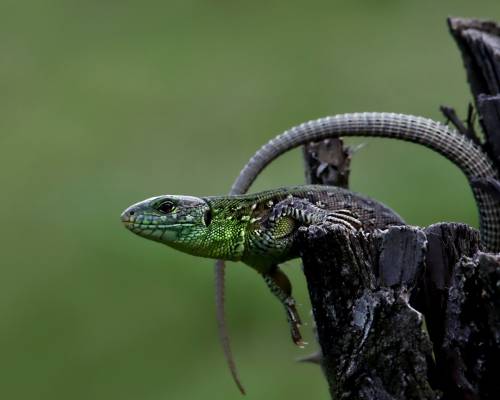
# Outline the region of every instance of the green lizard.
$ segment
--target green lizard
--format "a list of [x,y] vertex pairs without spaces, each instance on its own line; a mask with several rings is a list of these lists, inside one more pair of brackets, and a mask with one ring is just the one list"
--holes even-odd
[[[299,256],[299,249],[296,243],[297,232],[300,227],[318,223],[327,228],[334,224],[354,231],[360,229],[367,232],[393,225],[402,225],[404,220],[383,204],[341,188],[313,185],[280,188],[253,194],[209,197],[174,196],[166,195],[150,198],[129,207],[122,214],[121,218],[126,227],[139,236],[166,244],[175,249],[197,256],[244,262],[261,274],[271,291],[284,305],[290,326],[292,339],[298,346],[303,344],[299,330],[300,320],[291,291],[291,285],[285,274],[279,269],[278,264]],[[243,388],[236,377],[234,378],[243,393]]]
[[264,145],[249,161],[234,184],[229,196],[199,198],[176,196],[162,196],[146,200],[127,209],[122,215],[122,219],[128,228],[142,236],[169,244],[173,247],[194,255],[217,258],[216,281],[217,314],[222,345],[233,377],[242,392],[230,348],[224,320],[223,302],[224,284],[224,260],[241,260],[261,273],[274,294],[280,299],[286,308],[293,338],[296,343],[301,344],[299,329],[300,320],[296,312],[288,279],[277,267],[279,263],[299,255],[294,239],[298,228],[311,223],[340,224],[347,228],[369,230],[404,223],[399,216],[381,204],[350,192],[321,186],[284,188],[252,195],[243,195],[257,176],[267,165],[284,152],[311,141],[344,136],[369,136],[393,138],[417,143],[440,153],[458,166],[469,179],[479,209],[481,237],[484,248],[490,251],[500,251],[500,208],[496,199],[487,189],[487,183],[496,180],[498,175],[495,166],[477,142],[435,121],[415,116],[387,113],[357,113],[338,115],[310,121],[290,129]]

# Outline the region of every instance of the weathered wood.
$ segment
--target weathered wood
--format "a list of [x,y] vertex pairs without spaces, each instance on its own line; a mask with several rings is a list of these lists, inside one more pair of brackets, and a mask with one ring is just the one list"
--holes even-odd
[[427,229],[408,227],[394,227],[371,235],[349,232],[342,228],[330,228],[323,225],[310,227],[301,231],[301,254],[322,353],[322,366],[328,381],[332,398],[353,399],[493,399],[500,391],[500,381],[492,371],[500,371],[500,256],[492,256],[478,252],[479,238],[477,231],[462,224],[435,224]]
[[447,106],[440,106],[440,111],[446,118],[445,124],[450,123],[456,128],[458,132],[466,136],[480,146],[481,142],[480,139],[475,130],[474,123],[475,116],[473,104],[469,103],[467,119],[465,123],[460,119],[454,108]]
[[442,367],[444,389],[449,399],[497,399],[500,392],[500,381],[499,377],[500,365],[500,256],[477,252],[473,257],[462,257],[455,267],[450,280],[444,323],[445,333],[442,346],[439,350],[439,359],[438,368]]
[[350,163],[353,152],[349,147],[345,147],[341,139],[335,138],[333,139],[327,139],[320,142],[314,142],[303,146],[303,153],[305,164],[306,183],[310,184],[322,184],[347,188],[349,179],[350,169]]
[[394,227],[383,233],[368,235],[362,233],[354,234],[342,229],[328,229],[324,226],[313,226],[301,232],[302,257],[323,357],[322,362],[332,398],[355,399],[439,399],[439,393],[432,389],[428,380],[432,355],[432,345],[423,327],[423,318],[409,303],[409,296],[412,288],[423,271],[426,242],[423,231],[409,227]]
[[453,17],[448,19],[448,24],[451,34],[455,39],[461,51],[469,82],[471,86],[471,90],[475,98],[481,93],[490,94],[500,93],[500,68],[498,67],[500,59],[500,47],[499,43],[500,31],[500,27],[496,22],[492,21]]
[[456,42],[461,52],[469,83],[479,115],[479,119],[486,138],[485,148],[500,169],[500,95],[500,49],[500,25],[492,21],[487,21],[463,18],[449,18],[448,23],[450,31]]
[[[424,230],[427,240],[426,270],[421,283],[413,295],[412,304],[426,315],[427,329],[436,348],[440,347],[444,339],[444,320],[448,291],[454,267],[463,256],[472,257],[479,249],[479,233],[463,224],[447,224],[442,223],[432,225]],[[440,359],[438,354],[438,364]]]
[[493,95],[481,94],[477,96],[476,102],[478,111],[480,116],[480,120],[484,131],[487,135],[487,142],[491,148],[487,148],[488,152],[497,164],[497,167],[500,166],[500,94]]

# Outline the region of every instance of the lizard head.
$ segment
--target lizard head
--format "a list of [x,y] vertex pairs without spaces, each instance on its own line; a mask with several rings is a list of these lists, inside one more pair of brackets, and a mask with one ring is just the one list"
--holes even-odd
[[121,219],[127,229],[138,235],[148,239],[160,242],[187,253],[207,257],[205,248],[209,246],[206,239],[211,218],[211,209],[204,199],[188,196],[180,196],[164,195],[147,199],[128,207],[121,215]]

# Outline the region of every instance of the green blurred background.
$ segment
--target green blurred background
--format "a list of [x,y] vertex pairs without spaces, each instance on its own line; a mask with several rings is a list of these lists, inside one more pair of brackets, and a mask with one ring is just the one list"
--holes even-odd
[[[120,225],[119,214],[129,204],[159,193],[207,195],[226,193],[237,173],[257,147],[284,129],[311,118],[350,111],[389,111],[418,114],[442,120],[437,106],[448,103],[463,115],[470,97],[459,53],[447,31],[445,16],[454,15],[500,19],[499,1],[263,1],[12,1],[0,1],[0,174],[3,226],[1,231],[0,328],[0,397],[7,399],[240,399],[229,376],[216,335],[213,294],[213,261],[187,256],[130,234]],[[314,343],[303,351],[292,346],[282,310],[253,270],[233,262],[228,269],[228,316],[235,354],[250,399],[329,398],[319,367],[295,363],[294,359],[315,350]],[[413,224],[424,225],[443,220],[462,221],[477,226],[476,208],[464,177],[449,162],[414,145],[380,140],[361,140],[367,144],[354,158],[351,188],[386,202]],[[260,177],[253,190],[303,182],[301,154],[296,151],[280,159]],[[310,320],[307,294],[298,261],[285,267],[294,282],[302,313]]]

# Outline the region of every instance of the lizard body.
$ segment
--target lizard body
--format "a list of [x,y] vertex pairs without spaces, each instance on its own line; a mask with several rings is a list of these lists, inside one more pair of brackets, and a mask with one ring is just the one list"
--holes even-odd
[[299,256],[295,244],[295,234],[299,226],[327,221],[342,224],[351,230],[361,228],[367,232],[393,225],[403,225],[403,220],[396,213],[384,205],[366,197],[341,188],[316,185],[304,185],[275,189],[253,194],[221,196],[200,197],[164,195],[151,198],[133,205],[125,210],[122,215],[122,220],[128,229],[143,237],[164,243],[178,250],[197,256],[244,262],[261,273],[267,273],[273,266]]

